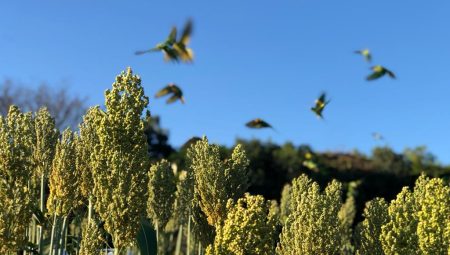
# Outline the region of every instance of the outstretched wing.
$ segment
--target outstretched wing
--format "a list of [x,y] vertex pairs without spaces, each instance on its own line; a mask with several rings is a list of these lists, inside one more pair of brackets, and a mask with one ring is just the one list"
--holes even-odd
[[172,29],[165,43],[171,46],[176,42],[177,33],[177,29],[176,27],[172,27]]
[[255,128],[256,122],[256,120],[252,120],[246,123],[247,128],[248,127],[251,128]]
[[383,76],[384,74],[384,72],[373,72],[373,73],[366,77],[366,80],[370,81],[373,80],[377,79]]
[[261,128],[272,128],[272,126],[268,123],[265,121],[258,118],[253,120],[252,120],[247,123],[246,124],[247,127],[252,128],[260,129]]
[[317,99],[318,103],[318,104],[322,105],[325,104],[326,97],[326,93],[322,92],[324,93],[321,93],[321,94],[318,100]]
[[194,136],[194,137],[191,138],[182,145],[181,148],[188,148],[192,146],[192,145],[198,143],[196,142],[203,140],[199,137]]
[[272,128],[272,126],[268,123],[265,121],[261,120],[260,122],[260,126],[263,128]]
[[185,47],[187,46],[180,43],[175,43],[173,46],[174,49],[182,60],[185,62],[192,62],[194,57],[192,49]]
[[182,35],[179,41],[182,44],[186,46],[189,43],[192,32],[193,24],[191,19],[189,19],[186,23],[182,33]]
[[[167,99],[166,103],[169,104],[170,104],[178,100],[181,100],[181,99],[178,95],[174,94],[176,95],[173,95],[169,98]],[[182,100],[182,102],[183,104],[184,100]]]
[[395,74],[391,71],[387,69],[385,69],[386,72],[388,76],[394,79],[396,79],[396,78]]
[[164,96],[170,93],[172,93],[172,91],[170,87],[171,86],[167,86],[165,87],[159,91],[157,93],[155,96],[157,98]]

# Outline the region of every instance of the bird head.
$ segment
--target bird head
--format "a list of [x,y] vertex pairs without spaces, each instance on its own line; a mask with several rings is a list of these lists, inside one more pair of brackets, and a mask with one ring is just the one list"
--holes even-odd
[[374,66],[371,68],[374,72],[379,72],[383,71],[384,68],[382,66],[378,65]]

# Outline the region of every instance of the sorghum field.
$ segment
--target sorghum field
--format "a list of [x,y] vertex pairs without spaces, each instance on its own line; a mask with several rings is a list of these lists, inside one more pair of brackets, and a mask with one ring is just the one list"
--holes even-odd
[[117,76],[111,88],[105,91],[105,107],[91,107],[84,116],[77,132],[67,129],[60,131],[55,128],[55,121],[45,107],[34,113],[24,113],[16,106],[11,106],[7,115],[0,118],[0,202],[0,246],[2,254],[100,254],[111,249],[116,254],[131,252],[148,254],[228,254],[450,254],[450,186],[442,178],[431,178],[422,173],[412,188],[404,187],[391,202],[377,197],[365,203],[362,220],[356,224],[355,192],[358,182],[343,183],[332,179],[324,188],[303,173],[284,186],[280,202],[246,192],[249,186],[249,158],[242,145],[237,145],[227,158],[223,159],[219,146],[210,143],[206,137],[191,142],[185,155],[185,169],[178,169],[166,159],[151,163],[149,159],[145,126],[151,117],[141,118],[143,111],[148,105],[148,99],[141,84],[141,79],[129,68]]
[[[314,44],[332,46],[333,40],[324,35],[337,32],[337,22],[374,24],[351,12],[337,20],[330,19],[324,31],[319,19],[307,14],[313,4],[303,0],[304,13],[295,15],[286,7],[262,4],[260,13],[246,2],[228,22],[218,23],[216,18],[230,11],[220,3],[209,11],[200,10],[200,5],[182,12],[180,6],[173,12],[184,17],[169,17],[180,25],[172,27],[162,22],[157,26],[164,27],[164,37],[159,39],[155,23],[149,29],[153,42],[147,49],[129,33],[138,33],[135,26],[115,30],[111,45],[130,43],[139,50],[126,53],[141,64],[151,60],[164,61],[167,69],[159,69],[151,75],[164,77],[180,72],[187,81],[198,60],[217,51],[217,58],[198,64],[205,72],[197,79],[208,84],[195,90],[202,95],[196,98],[187,85],[171,82],[162,87],[147,84],[146,79],[155,82],[154,78],[141,75],[125,61],[116,77],[107,77],[113,85],[104,89],[104,103],[89,107],[90,101],[78,97],[65,88],[57,90],[50,87],[28,88],[7,80],[0,82],[0,255],[154,255],[431,255],[450,254],[450,166],[440,162],[425,146],[409,147],[398,153],[400,137],[409,131],[394,127],[412,119],[417,126],[431,121],[419,112],[406,112],[401,103],[382,108],[389,100],[379,103],[380,107],[365,107],[373,98],[358,98],[369,90],[373,97],[380,96],[389,85],[396,96],[406,92],[395,87],[403,74],[377,62],[384,49],[396,56],[386,59],[409,58],[402,63],[415,62],[394,46],[395,36],[380,29],[372,32],[380,34],[379,41],[370,37],[377,50],[363,47],[352,45],[345,49],[355,65],[369,65],[365,73],[360,74],[363,86],[337,85],[331,99],[328,89],[315,88],[308,107],[294,105],[302,96],[279,100],[264,98],[261,110],[249,99],[268,92],[275,98],[281,93],[296,94],[289,89],[304,86],[305,93],[310,93],[305,83],[292,86],[259,84],[244,92],[233,87],[243,100],[233,99],[227,106],[219,104],[233,93],[208,83],[217,73],[211,66],[218,61],[233,57],[235,61],[223,65],[223,72],[231,71],[230,75],[219,78],[230,83],[253,73],[260,77],[279,77],[280,83],[287,81],[286,74],[292,72],[299,78],[319,66],[325,68],[309,80],[313,83],[342,72],[327,68],[327,60],[314,61],[299,48]],[[207,134],[192,136],[180,146],[171,146],[168,133],[152,107],[163,100],[181,112],[191,104],[201,112],[194,119],[177,122],[177,130],[229,120],[225,113],[236,115],[236,123],[249,132],[270,132],[270,138],[238,138],[232,146],[217,143]],[[305,126],[315,121],[312,129],[299,129],[299,134],[309,136],[305,130],[321,132],[323,136],[338,142],[352,126],[362,127],[366,120],[362,111],[379,116],[370,137],[376,144],[370,153],[353,150],[315,150],[309,144],[280,143],[277,137],[292,135],[279,122]],[[124,4],[108,17],[98,9],[99,21],[105,30],[88,33],[78,43],[109,35],[111,27],[104,20],[135,23],[144,8],[133,7],[133,12],[127,13],[129,2]],[[94,56],[94,46],[77,52],[100,67],[123,57],[119,52],[108,60]],[[313,31],[317,37],[289,37],[297,32],[273,25],[281,19],[285,25],[295,23],[298,30]],[[283,109],[278,116],[263,113],[292,102],[295,112],[309,116],[308,122]],[[427,17],[422,22],[432,22],[434,16],[427,12],[432,3],[420,7],[411,3],[410,11]],[[73,60],[61,63],[48,56],[33,64],[38,69],[53,61],[69,70]],[[426,34],[419,38],[431,38],[440,27],[434,30],[409,29],[404,35]],[[374,9],[379,7],[354,2],[351,7],[342,2],[339,7]],[[209,35],[212,39],[202,49],[190,42],[198,36],[204,42]],[[411,96],[416,104],[429,95],[424,89]],[[232,40],[242,40],[244,56],[230,52],[239,48]],[[266,22],[264,28],[248,28],[253,19]],[[336,115],[355,119],[346,126],[335,119]],[[276,41],[269,35],[258,33],[262,29],[284,36]],[[47,27],[71,25],[55,18]],[[217,37],[217,33],[239,33],[239,38]],[[224,108],[212,118],[201,116],[217,108]],[[325,18],[334,12],[324,7],[318,15]],[[401,17],[409,19],[407,14],[389,16],[385,18],[401,21]],[[443,115],[444,108],[441,104],[430,116]],[[259,110],[264,119],[249,114],[250,110]],[[429,133],[438,133],[439,122],[435,128],[425,126]],[[338,39],[346,36],[336,33],[336,48],[343,45]],[[344,56],[326,51],[331,60]],[[389,138],[377,131],[383,127],[391,134]],[[25,68],[26,64],[12,61],[7,64]],[[289,69],[282,61],[289,61],[289,67],[298,63],[298,69]],[[68,51],[76,47],[75,43],[66,41]],[[399,115],[400,121],[388,116],[391,111]],[[438,136],[444,144],[448,135],[442,133]],[[390,26],[380,20],[381,26],[390,31]],[[349,77],[360,70],[349,68]],[[353,82],[350,78],[336,83],[347,84]],[[162,9],[154,8],[148,15],[154,15]],[[319,23],[306,26],[305,19]],[[265,68],[268,61],[276,72]],[[424,66],[424,77],[432,70]],[[86,66],[83,72],[96,73]],[[408,38],[414,48],[416,38]],[[248,63],[259,65],[254,71]],[[262,50],[258,44],[271,45]],[[184,12],[197,13],[190,18]],[[232,126],[224,126],[216,135]],[[272,57],[262,61],[265,54]],[[357,108],[359,115],[350,111]],[[388,139],[397,145],[391,147]],[[435,93],[446,95],[445,90]]]

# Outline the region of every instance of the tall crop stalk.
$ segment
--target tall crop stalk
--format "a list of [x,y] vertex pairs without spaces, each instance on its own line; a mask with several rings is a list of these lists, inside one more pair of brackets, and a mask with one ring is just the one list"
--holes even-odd
[[176,244],[176,249],[175,254],[178,255],[180,254],[182,241],[183,233],[183,226],[180,226],[178,230],[178,232]]
[[189,213],[187,229],[187,244],[186,255],[189,255],[190,253],[190,244],[191,228],[191,217],[190,213]]
[[133,74],[129,67],[126,71],[117,76],[111,90],[105,91],[105,111],[96,108],[93,118],[92,129],[98,140],[94,147],[90,157],[92,172],[93,186],[92,193],[95,199],[94,206],[96,211],[104,223],[105,230],[111,234],[116,254],[120,253],[122,249],[133,244],[140,226],[141,219],[146,216],[146,207],[141,205],[147,201],[148,163],[146,138],[144,132],[144,127],[141,115],[148,103],[148,98],[144,95],[144,91],[139,77]]
[[[34,164],[36,168],[35,176],[38,180],[39,184],[39,209],[42,215],[45,215],[45,189],[47,185],[47,176],[49,175],[54,157],[56,145],[59,133],[55,125],[55,119],[50,114],[46,108],[44,107],[37,112],[34,119],[34,124],[36,140],[34,145],[33,158]],[[42,253],[43,249],[42,241],[44,232],[43,229],[43,223],[42,221],[38,229],[37,237],[36,239],[38,247],[38,251]]]
[[32,177],[33,164],[32,160],[33,146],[35,142],[34,127],[31,113],[25,114],[20,111],[17,106],[11,106],[6,118],[0,116],[0,199],[1,203],[0,210],[0,253],[5,254],[11,252],[15,252],[27,246],[27,239],[26,232],[32,217],[33,204],[32,197],[32,193],[29,187],[29,181]]

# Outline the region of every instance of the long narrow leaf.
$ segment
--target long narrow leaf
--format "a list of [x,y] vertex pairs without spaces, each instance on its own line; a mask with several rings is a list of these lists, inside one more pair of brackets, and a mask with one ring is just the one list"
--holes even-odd
[[156,235],[155,231],[151,225],[148,220],[144,219],[145,220],[142,220],[140,225],[141,225],[140,231],[138,233],[137,238],[137,242],[141,255],[156,255],[157,253],[157,246]]

